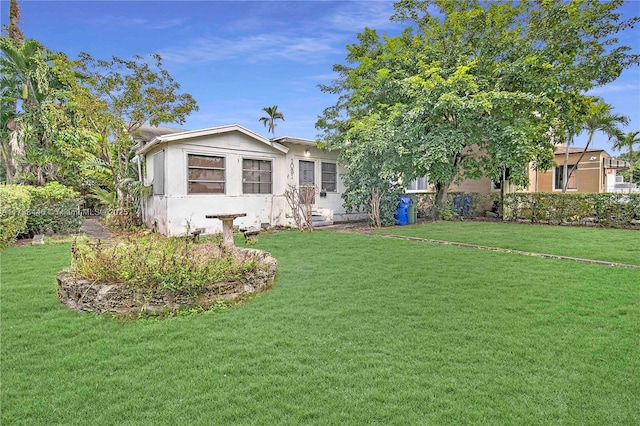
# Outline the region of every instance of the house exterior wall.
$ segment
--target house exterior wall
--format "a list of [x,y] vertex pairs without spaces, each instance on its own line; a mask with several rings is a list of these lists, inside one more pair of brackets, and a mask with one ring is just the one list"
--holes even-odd
[[[567,192],[598,193],[607,191],[606,175],[602,164],[604,158],[610,158],[604,151],[597,151],[595,152],[587,152],[578,165],[578,169],[574,173],[576,176],[576,188],[568,188]],[[562,192],[562,189],[555,189],[556,167],[554,167],[550,170],[546,171],[538,171],[532,170],[530,174],[530,181],[529,192]],[[582,153],[570,153],[568,161],[569,166],[575,164]],[[565,157],[564,153],[555,155],[555,163],[559,166],[564,165]]]
[[[366,219],[366,214],[360,213],[347,213],[342,204],[342,193],[346,190],[341,178],[345,170],[338,162],[338,152],[322,150],[314,146],[291,143],[282,143],[290,149],[286,156],[286,179],[287,185],[298,185],[299,181],[300,161],[314,162],[314,171],[315,185],[317,189],[315,199],[314,211],[321,214],[331,221],[349,221]],[[337,191],[326,191],[326,196],[321,196],[322,186],[322,163],[327,163],[336,164],[337,174]],[[287,215],[290,215],[290,210],[287,204]]]
[[464,180],[459,185],[453,184],[450,187],[450,191],[455,192],[478,193],[489,194],[493,189],[493,185],[491,179],[485,177],[481,177],[483,178],[473,180],[469,179]]
[[[342,206],[341,194],[344,188],[340,178],[344,170],[337,163],[337,153],[322,151],[313,146],[297,144],[282,144],[290,149],[287,154],[243,133],[234,131],[162,144],[146,153],[146,166],[145,185],[153,184],[154,174],[154,156],[160,151],[164,151],[164,193],[154,195],[148,200],[145,213],[145,225],[166,235],[183,235],[202,227],[207,234],[222,232],[221,220],[205,218],[209,214],[247,213],[245,217],[236,218],[233,224],[242,228],[260,227],[264,224],[275,226],[293,225],[293,218],[284,194],[289,184],[298,185],[300,160],[314,162],[315,186],[321,187],[322,162],[336,164],[338,176],[337,192],[327,191],[325,198],[316,193],[314,210],[332,222],[360,219],[366,215],[347,214]],[[188,194],[188,154],[218,156],[225,158],[225,194]],[[272,194],[244,194],[243,189],[243,159],[272,161]]]
[[[165,151],[164,195],[153,195],[147,204],[145,223],[159,232],[169,235],[183,235],[197,228],[204,228],[206,233],[219,233],[222,229],[221,221],[214,219],[205,219],[206,214],[247,213],[246,217],[235,219],[234,224],[243,227],[260,227],[262,223],[279,224],[282,219],[285,201],[282,195],[287,182],[278,171],[284,169],[284,154],[240,132],[227,133],[161,145],[146,155],[147,170],[145,184],[153,184],[154,168],[153,156],[160,150]],[[188,154],[218,156],[225,158],[225,194],[188,194]],[[272,194],[243,194],[242,165],[243,159],[268,160],[272,162]]]

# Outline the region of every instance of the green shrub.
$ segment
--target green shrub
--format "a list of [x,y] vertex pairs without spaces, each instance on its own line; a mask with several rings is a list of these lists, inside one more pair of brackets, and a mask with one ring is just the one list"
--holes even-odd
[[259,260],[250,254],[242,260],[213,243],[196,244],[187,238],[168,238],[153,234],[146,235],[138,233],[118,239],[107,245],[80,240],[73,244],[71,272],[85,279],[108,284],[121,284],[132,285],[140,289],[183,290],[195,292],[204,285],[234,280],[242,277],[246,273],[256,271],[259,266]]
[[0,185],[0,249],[3,249],[15,240],[16,236],[26,228],[27,216],[31,201],[28,190],[21,186],[13,185]]
[[31,206],[27,220],[26,233],[31,235],[51,232],[56,233],[77,232],[82,222],[82,218],[79,212],[79,206],[81,202],[80,195],[75,191],[56,182],[52,182],[43,187],[30,186],[26,187],[31,197]]
[[504,220],[526,220],[534,223],[573,224],[592,223],[605,226],[620,227],[632,225],[635,220],[640,220],[640,194],[602,193],[511,193],[504,196]]
[[[625,227],[636,225],[640,218],[640,194],[602,193],[509,193],[504,195],[503,220],[510,221],[523,220],[535,223],[560,224],[584,224],[588,223],[611,227]],[[466,193],[472,197],[471,209],[462,211],[456,208],[455,198],[464,193],[456,192],[449,192],[446,207],[441,213],[444,220],[453,220],[459,217],[473,217],[484,216],[486,211],[490,210],[493,203],[500,200],[500,193],[494,192],[488,194]],[[424,217],[429,217],[434,206],[435,193],[423,193],[419,195],[418,208],[418,215]]]

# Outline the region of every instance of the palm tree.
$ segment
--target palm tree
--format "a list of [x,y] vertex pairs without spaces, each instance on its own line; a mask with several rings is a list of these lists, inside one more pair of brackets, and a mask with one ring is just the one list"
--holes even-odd
[[596,132],[600,131],[606,135],[610,141],[616,141],[623,138],[622,132],[618,126],[621,124],[626,126],[629,121],[628,117],[618,114],[613,113],[611,106],[599,98],[593,98],[587,115],[585,120],[583,129],[588,132],[588,137],[586,146],[575,164],[567,172],[567,155],[565,158],[565,165],[564,169],[566,174],[563,187],[563,192],[565,192],[570,178],[577,168],[578,165],[585,155],[591,143]]
[[281,112],[277,111],[278,107],[277,105],[273,105],[275,106],[261,108],[266,112],[268,116],[264,116],[259,119],[260,123],[262,121],[266,128],[268,125],[268,132],[272,133],[275,138],[275,129],[276,125],[275,120],[279,119],[284,121],[284,116]]
[[630,176],[630,183],[633,183],[634,173],[633,145],[640,144],[640,130],[635,132],[629,132],[624,136],[616,140],[613,145],[613,148],[619,150],[625,147],[628,149],[629,160],[630,164],[629,172]]

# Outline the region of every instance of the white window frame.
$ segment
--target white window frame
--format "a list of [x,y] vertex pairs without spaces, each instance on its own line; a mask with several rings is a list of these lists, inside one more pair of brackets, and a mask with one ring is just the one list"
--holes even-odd
[[[333,192],[338,192],[338,167],[337,163],[328,161],[321,161],[320,179],[321,183],[321,191],[335,193]],[[324,176],[324,172],[323,168],[325,164],[334,166],[335,168],[334,173],[335,179],[333,182],[329,182],[334,184],[334,188],[336,188],[332,190],[326,189],[325,185]]]
[[[426,173],[425,175],[417,178],[409,183],[406,190],[407,193],[412,193],[429,192],[429,181],[428,176]],[[424,185],[420,185],[423,181]]]
[[[273,173],[274,163],[272,159],[248,158],[242,158],[242,190],[243,194],[256,195],[273,194]],[[262,176],[262,172],[267,172],[262,170],[246,169],[245,166],[245,161],[267,162],[270,163],[269,176],[269,182],[256,181],[246,182],[244,175],[245,171],[249,171],[254,172],[256,171],[261,173],[260,176]],[[258,184],[259,187],[267,183],[269,184],[269,192],[249,192],[245,191],[245,184]]]

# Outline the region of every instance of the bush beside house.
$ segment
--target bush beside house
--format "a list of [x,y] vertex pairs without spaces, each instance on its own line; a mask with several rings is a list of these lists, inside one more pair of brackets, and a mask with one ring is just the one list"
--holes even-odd
[[82,222],[82,218],[78,211],[82,201],[79,193],[71,188],[62,185],[56,182],[53,182],[41,187],[31,186],[27,186],[31,199],[31,205],[27,220],[25,234],[31,235],[46,233],[70,233],[77,232]]
[[0,248],[4,248],[13,242],[17,236],[22,235],[32,236],[36,234],[49,233],[73,233],[78,231],[82,221],[82,217],[79,213],[79,207],[81,203],[80,195],[72,189],[55,182],[42,187],[14,185],[0,185]]
[[16,236],[25,229],[29,209],[31,202],[31,198],[28,190],[24,187],[13,185],[0,185],[0,249],[4,249],[15,240]]

